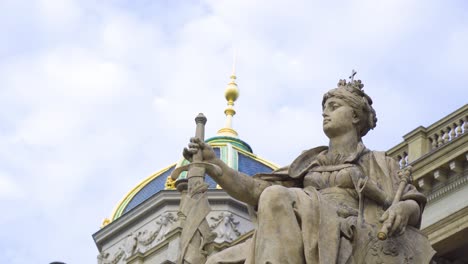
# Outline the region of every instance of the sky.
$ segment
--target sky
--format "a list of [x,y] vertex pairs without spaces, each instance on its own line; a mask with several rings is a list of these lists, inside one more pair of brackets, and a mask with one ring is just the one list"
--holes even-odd
[[396,0],[329,1],[219,0],[184,1],[180,0],[140,1],[44,0],[0,0],[0,209],[0,260],[10,264],[64,262],[70,264],[95,263],[98,252],[92,237],[123,196],[145,177],[181,159],[181,151],[195,131],[194,117],[201,111],[208,117],[206,136],[213,136],[224,125],[225,89],[232,71],[233,55],[236,49],[236,73],[240,92],[233,124],[241,139],[249,143],[257,155],[280,165],[287,165],[303,150],[328,143],[321,129],[321,96],[354,70],[365,85],[364,90],[372,97],[378,118],[377,127],[363,139],[369,149],[387,150],[402,141],[402,136],[419,126],[428,126],[467,103],[468,93],[468,6],[466,1]]

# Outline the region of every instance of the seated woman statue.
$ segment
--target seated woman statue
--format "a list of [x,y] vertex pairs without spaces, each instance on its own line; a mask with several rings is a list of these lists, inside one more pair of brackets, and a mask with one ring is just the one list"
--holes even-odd
[[[207,263],[291,264],[372,263],[430,263],[434,253],[426,237],[418,231],[426,198],[409,183],[404,189],[399,202],[392,202],[400,182],[398,172],[400,168],[396,161],[381,152],[370,151],[364,145],[361,138],[376,126],[376,114],[372,106],[372,99],[362,90],[363,85],[360,80],[340,80],[338,87],[329,91],[324,95],[322,103],[323,114],[323,130],[329,139],[329,147],[317,147],[304,152],[289,165],[270,174],[263,174],[250,177],[232,169],[220,160],[210,146],[194,138],[184,152],[184,157],[191,161],[193,155],[200,150],[204,161],[220,166],[222,174],[207,170],[208,174],[231,196],[250,205],[256,212],[256,226],[252,239],[243,244],[224,250],[209,257]],[[388,229],[388,240],[379,240],[376,234],[383,228]]]

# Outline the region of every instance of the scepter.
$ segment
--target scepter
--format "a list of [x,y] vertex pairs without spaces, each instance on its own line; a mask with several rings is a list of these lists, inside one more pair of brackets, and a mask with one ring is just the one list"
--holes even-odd
[[[393,200],[392,205],[394,205],[398,203],[401,199],[404,190],[407,184],[409,184],[412,180],[412,166],[408,166],[398,171],[398,175],[400,179],[400,182],[397,191]],[[386,224],[385,226],[385,221],[377,235],[378,239],[381,240],[386,240],[388,237],[388,228]]]

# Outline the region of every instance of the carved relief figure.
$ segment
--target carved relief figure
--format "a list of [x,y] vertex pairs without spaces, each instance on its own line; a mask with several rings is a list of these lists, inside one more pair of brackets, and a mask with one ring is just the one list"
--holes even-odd
[[[329,139],[329,146],[317,147],[304,152],[289,165],[270,174],[262,174],[250,177],[232,169],[220,160],[210,146],[194,137],[182,154],[190,161],[195,153],[202,153],[203,161],[218,166],[221,172],[207,168],[207,173],[231,196],[253,207],[257,215],[255,232],[251,240],[213,255],[208,259],[207,263],[288,264],[311,263],[429,263],[434,253],[427,240],[418,230],[421,220],[421,216],[426,200],[424,196],[411,184],[401,185],[398,173],[400,168],[396,161],[381,152],[371,151],[364,146],[362,139],[376,124],[377,120],[371,99],[364,91],[360,80],[354,80],[354,72],[349,81],[340,80],[337,88],[330,90],[324,95],[322,103],[323,114],[323,131]],[[380,240],[376,237],[379,230],[388,230],[388,239]],[[392,203],[400,184],[403,188],[399,192],[398,199]]]
[[158,242],[164,239],[164,236],[172,229],[172,224],[176,222],[177,218],[173,214],[169,212],[165,212],[155,221],[156,227],[153,229],[149,229],[135,233],[131,233],[127,235],[127,236],[114,254],[112,258],[110,258],[110,254],[106,252],[102,252],[98,257],[98,264],[118,264],[121,260],[125,261],[132,256],[137,252],[145,252],[154,242]]

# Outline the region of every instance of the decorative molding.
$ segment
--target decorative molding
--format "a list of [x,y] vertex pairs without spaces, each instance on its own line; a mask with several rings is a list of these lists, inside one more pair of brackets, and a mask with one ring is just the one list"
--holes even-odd
[[123,244],[123,246],[120,246],[115,254],[114,254],[113,258],[108,261],[105,261],[109,258],[110,254],[108,253],[102,253],[98,255],[98,264],[116,264],[121,261],[119,260],[124,260],[130,257],[134,252],[137,245],[137,243],[136,236],[132,233],[130,233],[125,240]]
[[142,249],[145,252],[147,247],[151,245],[154,241],[158,242],[164,239],[166,234],[169,232],[172,225],[174,223],[178,220],[173,213],[167,212],[161,215],[156,222],[156,228],[154,231],[150,231],[146,230],[142,232],[138,232],[137,234],[131,233],[129,234],[112,258],[113,259],[107,260],[111,254],[102,252],[98,256],[98,264],[114,264],[119,263],[120,260],[126,260],[133,256],[136,253],[142,253]]
[[125,253],[125,258],[123,259],[126,259],[131,256],[132,256],[137,246],[137,236],[132,233],[130,233],[126,239],[123,245],[123,248],[120,249]]
[[463,164],[458,160],[454,160],[450,162],[449,165],[450,170],[454,171],[456,173],[461,173],[463,170]]
[[239,221],[235,221],[234,215],[232,213],[228,212],[222,212],[216,217],[211,217],[211,218],[214,222],[210,227],[217,235],[217,239],[221,239],[222,240],[231,242],[237,238],[241,235],[237,227],[239,225]]
[[160,211],[162,207],[174,208],[174,211],[176,211],[180,202],[180,193],[178,192],[167,190],[163,190],[148,199],[141,204],[120,217],[95,233],[93,237],[97,246],[100,251],[102,250],[102,246],[111,238],[116,234],[127,233],[139,220],[142,215],[149,215],[155,212]]
[[464,175],[466,176],[461,177],[455,181],[428,195],[427,198],[428,203],[430,203],[441,198],[447,194],[451,192],[455,191],[468,184],[468,175]]
[[110,254],[108,253],[102,253],[98,255],[98,264],[115,264],[119,262],[125,254],[123,250],[119,250],[119,251],[115,253],[112,259],[108,261],[105,261],[109,258]]
[[162,214],[158,220],[156,220],[156,223],[157,227],[154,231],[150,231],[146,230],[142,232],[139,232],[137,236],[137,240],[139,245],[147,246],[151,245],[154,241],[158,241],[157,242],[161,241],[164,237],[170,230],[171,224],[177,222],[178,218],[174,216],[175,215],[169,212],[165,212],[167,213]]
[[440,169],[436,169],[433,174],[435,180],[436,180],[443,183],[447,181],[448,177],[447,171],[442,168],[438,168]]
[[427,194],[431,191],[432,187],[432,182],[429,177],[423,177],[425,178],[420,178],[417,182],[417,187],[418,185],[419,189],[423,190],[423,192]]

